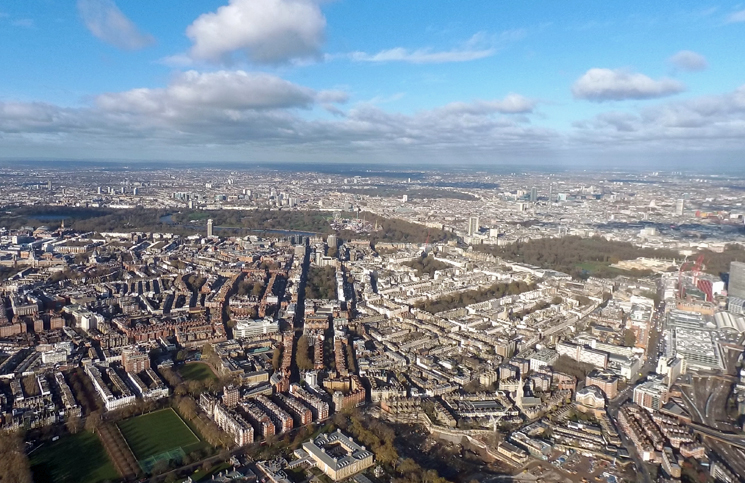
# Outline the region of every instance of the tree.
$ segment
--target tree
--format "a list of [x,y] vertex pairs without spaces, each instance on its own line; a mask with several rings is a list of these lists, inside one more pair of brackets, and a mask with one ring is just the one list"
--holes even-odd
[[28,459],[24,451],[23,437],[17,432],[0,432],[0,463],[0,482],[27,483],[32,483],[32,476]]
[[629,329],[625,329],[623,334],[624,342],[624,346],[627,347],[634,347],[636,344],[636,335],[633,330]]
[[33,396],[37,395],[38,391],[38,387],[36,378],[33,374],[27,376],[23,378],[22,382],[23,390],[26,396]]
[[153,466],[151,472],[151,474],[156,475],[158,475],[166,472],[169,468],[169,464],[167,460],[158,460]]
[[302,371],[311,370],[314,368],[314,364],[309,355],[309,344],[307,336],[303,333],[298,339],[296,346],[296,362],[298,369]]
[[93,410],[87,417],[85,423],[85,430],[95,433],[97,429],[100,425],[102,420],[101,411],[99,410]]
[[77,415],[71,415],[68,419],[65,424],[68,431],[72,434],[76,434],[83,428],[83,424],[81,418]]
[[281,367],[282,357],[282,349],[280,346],[276,346],[273,353],[272,364],[273,368],[276,372]]

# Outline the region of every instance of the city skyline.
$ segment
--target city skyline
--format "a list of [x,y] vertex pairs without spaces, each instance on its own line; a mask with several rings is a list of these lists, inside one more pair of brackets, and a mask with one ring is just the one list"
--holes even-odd
[[745,109],[745,69],[730,52],[736,51],[745,31],[745,12],[741,5],[688,2],[650,7],[639,2],[585,8],[577,2],[538,5],[483,3],[466,10],[446,3],[364,4],[347,1],[276,0],[180,3],[178,9],[168,4],[84,0],[55,4],[0,3],[0,52],[6,67],[0,75],[0,160],[159,160],[263,163],[282,162],[319,162],[501,165],[674,168],[707,166],[714,171],[734,168],[742,164]]

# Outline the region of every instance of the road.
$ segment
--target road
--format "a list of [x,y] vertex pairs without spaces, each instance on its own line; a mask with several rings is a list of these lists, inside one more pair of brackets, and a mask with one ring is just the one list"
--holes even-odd
[[[647,346],[646,359],[641,369],[637,380],[643,379],[656,370],[658,359],[658,344],[664,318],[664,305],[660,304],[656,311],[650,326],[649,335]],[[643,483],[652,483],[653,481],[647,467],[639,456],[633,443],[627,437],[623,431],[619,431],[620,436],[624,447],[628,450],[630,456],[636,467],[638,472],[642,477]],[[620,407],[631,399],[633,394],[634,380],[613,399],[609,401],[607,409],[608,413],[614,421],[617,421],[617,417]]]

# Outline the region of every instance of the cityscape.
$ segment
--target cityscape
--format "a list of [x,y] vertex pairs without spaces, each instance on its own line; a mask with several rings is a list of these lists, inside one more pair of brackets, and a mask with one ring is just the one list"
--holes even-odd
[[99,0],[0,2],[0,483],[745,483],[745,63],[739,58],[745,39],[745,6],[732,0],[659,2],[492,2],[315,0]]
[[373,170],[360,174],[270,169],[88,169],[83,177],[76,166],[39,169],[2,167],[0,251],[2,429],[9,434],[25,434],[28,469],[57,481],[69,451],[88,451],[93,457],[79,477],[160,481],[304,481],[308,478],[358,481],[569,481],[673,481],[682,477],[738,482],[744,473],[745,369],[742,358],[745,335],[745,247],[739,243],[745,231],[742,178],[651,172],[511,173]]

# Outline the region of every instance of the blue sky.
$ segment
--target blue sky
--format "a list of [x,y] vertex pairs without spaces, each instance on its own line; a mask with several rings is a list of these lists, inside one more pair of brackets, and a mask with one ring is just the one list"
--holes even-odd
[[170,159],[262,162],[281,161],[317,161],[444,163],[581,163],[601,165],[714,162],[745,165],[745,4],[688,2],[520,2],[245,0],[157,2],[133,0],[24,1],[0,0],[0,157],[17,159]]

